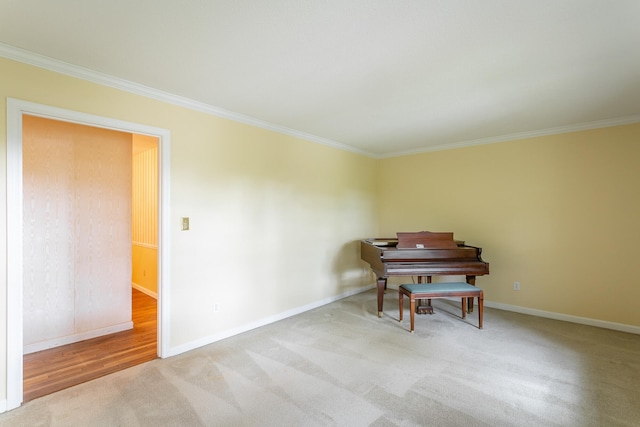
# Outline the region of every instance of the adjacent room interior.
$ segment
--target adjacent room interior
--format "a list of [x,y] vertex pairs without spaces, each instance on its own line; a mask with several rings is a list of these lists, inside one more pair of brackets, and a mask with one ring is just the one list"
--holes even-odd
[[23,269],[24,387],[25,401],[122,369],[157,358],[158,148],[157,138],[23,114],[22,147],[23,169],[24,227],[23,242],[25,253]]

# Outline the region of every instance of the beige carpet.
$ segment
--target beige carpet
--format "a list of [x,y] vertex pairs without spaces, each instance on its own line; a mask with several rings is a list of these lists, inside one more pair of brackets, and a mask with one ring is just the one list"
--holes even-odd
[[366,292],[253,331],[171,358],[151,362],[29,402],[18,409],[0,415],[0,426],[379,426],[640,426],[640,336],[486,308],[484,330],[477,330],[477,312],[461,321],[458,301],[434,300],[435,314],[417,316],[416,334],[408,333],[408,306],[403,324],[397,323],[397,291],[387,291],[384,318],[376,317],[375,291]]

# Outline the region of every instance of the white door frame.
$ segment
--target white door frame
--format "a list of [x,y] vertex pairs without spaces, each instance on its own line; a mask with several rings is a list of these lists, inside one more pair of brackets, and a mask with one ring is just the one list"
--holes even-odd
[[23,201],[22,118],[24,114],[96,127],[157,137],[159,141],[158,148],[159,185],[158,222],[158,354],[160,358],[169,356],[169,264],[170,211],[169,207],[170,135],[169,130],[53,107],[15,99],[7,98],[7,379],[7,390],[6,411],[18,407],[23,402]]

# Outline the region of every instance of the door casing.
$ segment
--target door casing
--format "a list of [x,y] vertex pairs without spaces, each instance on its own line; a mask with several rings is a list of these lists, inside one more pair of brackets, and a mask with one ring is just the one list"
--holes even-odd
[[158,138],[158,185],[159,189],[158,220],[158,354],[160,358],[169,356],[169,256],[169,240],[170,236],[169,215],[170,130],[88,114],[20,100],[8,98],[7,103],[7,379],[7,391],[6,410],[14,409],[22,404],[23,396],[23,230],[22,133],[22,118],[25,114],[125,132],[148,135]]

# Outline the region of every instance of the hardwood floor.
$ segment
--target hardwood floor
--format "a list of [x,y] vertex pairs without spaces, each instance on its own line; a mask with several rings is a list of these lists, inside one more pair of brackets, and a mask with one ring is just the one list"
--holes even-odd
[[123,369],[155,359],[157,355],[157,300],[137,290],[132,289],[132,319],[134,323],[133,329],[30,354],[24,356],[23,387],[23,398],[25,402]]

